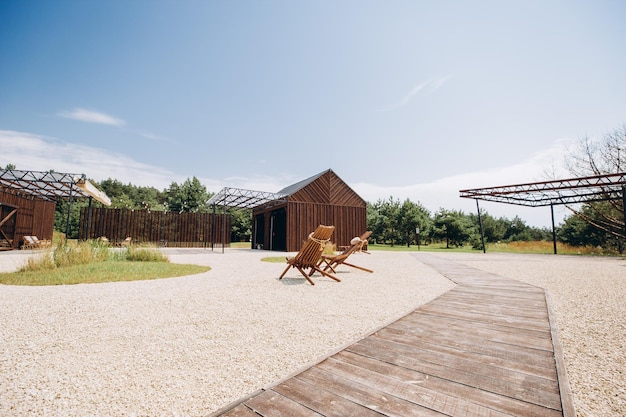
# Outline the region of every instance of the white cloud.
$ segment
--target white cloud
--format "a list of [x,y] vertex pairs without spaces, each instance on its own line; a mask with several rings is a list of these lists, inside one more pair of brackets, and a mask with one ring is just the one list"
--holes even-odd
[[81,108],[77,108],[70,111],[63,111],[58,115],[65,118],[91,123],[102,124],[120,127],[126,124],[124,120],[116,118],[107,114],[100,112],[92,110]]
[[172,181],[181,182],[186,179],[182,176],[164,169],[139,162],[123,154],[115,153],[103,149],[65,142],[52,138],[29,133],[4,130],[0,130],[0,167],[11,163],[19,170],[46,171],[51,169],[60,172],[78,174],[84,174],[97,181],[111,178],[141,186],[152,186],[158,189],[166,188]]
[[442,87],[452,76],[448,74],[448,76],[432,79],[427,80],[414,86],[401,100],[393,104],[384,107],[381,111],[390,111],[402,107],[406,106],[411,100],[415,96],[427,88],[430,91],[435,91]]

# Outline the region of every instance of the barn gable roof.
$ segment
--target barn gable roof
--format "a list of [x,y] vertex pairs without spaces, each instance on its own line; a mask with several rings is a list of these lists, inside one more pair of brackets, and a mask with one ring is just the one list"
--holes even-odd
[[307,202],[323,204],[328,204],[340,206],[351,206],[366,207],[365,201],[340,178],[330,169],[284,188],[278,192],[286,195],[289,201]]
[[291,195],[310,184],[322,176],[327,173],[332,172],[329,168],[328,170],[324,171],[313,176],[288,186],[282,189],[278,193],[280,194]]

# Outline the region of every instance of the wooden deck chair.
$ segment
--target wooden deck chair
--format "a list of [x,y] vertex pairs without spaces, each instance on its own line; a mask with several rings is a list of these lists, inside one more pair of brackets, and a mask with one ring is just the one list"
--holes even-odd
[[40,240],[37,236],[30,236],[31,238],[34,242],[36,247],[45,248],[47,248],[51,246],[51,241],[49,240],[44,239]]
[[132,237],[128,237],[124,240],[116,243],[116,246],[121,247],[126,247],[130,245],[132,240]]
[[32,237],[33,236],[23,236],[23,243],[21,248],[24,249],[34,249],[38,246]]
[[346,261],[353,253],[362,251],[363,247],[367,244],[367,240],[372,233],[371,231],[367,231],[359,237],[352,239],[351,246],[347,247],[344,251],[334,255],[329,255],[323,254],[318,262],[318,267],[324,266],[323,271],[327,271],[330,269],[333,273],[337,273],[335,269],[340,265],[345,265],[368,272],[372,273],[373,270],[359,266],[346,262]]
[[[334,226],[328,226],[320,225],[308,238],[298,253],[293,257],[287,257],[287,267],[278,279],[282,279],[290,268],[296,268],[308,281],[311,285],[315,285],[310,276],[316,271],[340,283],[340,279],[327,272],[323,271],[319,266],[319,261],[325,246],[329,240],[335,228]],[[311,269],[310,274],[305,271]]]

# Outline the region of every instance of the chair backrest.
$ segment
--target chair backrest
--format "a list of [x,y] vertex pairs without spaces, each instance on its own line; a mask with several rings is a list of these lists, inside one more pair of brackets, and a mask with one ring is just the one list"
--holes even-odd
[[362,248],[367,245],[369,237],[371,236],[372,232],[373,231],[367,231],[361,235],[360,238],[361,242],[359,244],[358,250],[356,251],[360,251],[364,249]]
[[367,242],[367,239],[371,236],[372,232],[371,231],[367,231],[364,233],[358,238],[359,240],[345,249],[344,251],[339,254],[344,255],[349,255],[355,252],[361,251],[363,247]]
[[303,267],[309,267],[317,264],[325,247],[326,244],[330,239],[335,228],[334,226],[319,225],[315,231],[310,235],[298,253],[294,258],[293,263],[297,264]]

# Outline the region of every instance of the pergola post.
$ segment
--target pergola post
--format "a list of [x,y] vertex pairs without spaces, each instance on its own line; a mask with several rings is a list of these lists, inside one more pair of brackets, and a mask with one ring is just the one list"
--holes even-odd
[[211,232],[211,250],[214,250],[214,247],[216,232],[215,228],[216,224],[216,205],[214,204],[212,205],[213,209],[212,223]]
[[553,239],[553,248],[554,254],[557,254],[557,246],[556,233],[555,224],[554,209],[554,205],[552,204],[550,205],[551,211],[552,233]]
[[70,184],[69,191],[68,206],[66,220],[65,239],[66,243],[68,238],[69,233],[70,219],[71,213],[71,209],[73,197],[72,190],[73,192],[73,186],[71,185]]
[[625,239],[624,237],[625,244],[626,242],[626,185],[623,185],[622,188],[622,195],[623,209],[624,229]]
[[[93,198],[90,196],[88,202],[89,200],[88,206],[87,217],[86,221],[87,221],[86,233],[85,240],[88,240],[90,236],[91,217],[92,211],[92,202]],[[80,229],[79,231],[79,240],[80,238]]]
[[222,217],[221,221],[222,227],[222,253],[224,253],[225,249],[226,230],[225,223],[226,207],[227,206],[223,205]]
[[478,199],[475,199],[478,213],[479,227],[481,236],[481,240],[483,251],[483,253],[486,253],[486,249],[484,236],[484,232],[480,210],[479,203]]

